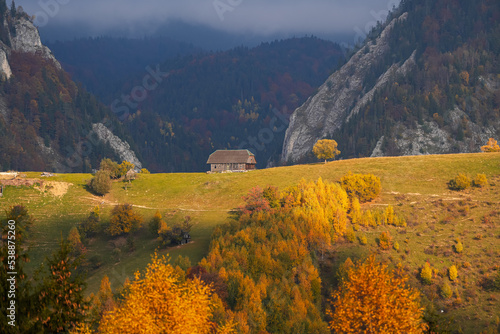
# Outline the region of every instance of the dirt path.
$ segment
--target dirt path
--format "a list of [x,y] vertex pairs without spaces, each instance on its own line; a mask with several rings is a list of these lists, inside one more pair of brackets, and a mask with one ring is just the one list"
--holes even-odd
[[[192,209],[186,209],[179,207],[171,208],[173,207],[167,208],[149,207],[147,206],[132,204],[133,207],[152,210],[173,210],[173,209],[182,211],[193,212],[230,212],[231,210],[218,210]],[[102,198],[96,197],[82,197],[82,198],[91,200],[95,202],[100,202],[97,204],[102,205],[111,206],[115,206],[124,203],[120,203],[112,202],[108,200]]]

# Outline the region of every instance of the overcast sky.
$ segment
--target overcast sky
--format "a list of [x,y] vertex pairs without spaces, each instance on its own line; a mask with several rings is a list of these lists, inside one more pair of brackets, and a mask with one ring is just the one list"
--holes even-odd
[[207,26],[222,31],[266,36],[280,34],[313,35],[346,35],[350,38],[361,37],[376,21],[384,18],[390,8],[399,4],[399,0],[234,0],[69,0],[16,0],[16,5],[21,5],[28,14],[37,16],[35,22],[41,29],[42,34],[46,31],[54,33],[55,29],[81,36],[92,36],[103,35],[118,31],[123,34],[136,37],[152,34],[161,26],[170,21],[182,21],[187,23]]

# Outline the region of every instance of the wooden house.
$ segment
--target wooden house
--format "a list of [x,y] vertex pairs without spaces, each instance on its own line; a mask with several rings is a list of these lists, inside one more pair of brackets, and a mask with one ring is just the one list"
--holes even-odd
[[247,150],[218,150],[211,154],[206,164],[211,164],[211,172],[223,172],[227,171],[240,172],[245,171],[252,170],[256,169],[256,159],[254,154]]

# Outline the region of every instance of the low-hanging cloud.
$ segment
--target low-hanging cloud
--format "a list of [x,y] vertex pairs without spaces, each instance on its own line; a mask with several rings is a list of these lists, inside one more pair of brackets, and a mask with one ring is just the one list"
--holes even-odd
[[278,33],[311,34],[352,34],[357,30],[366,30],[367,26],[384,17],[388,10],[399,4],[399,0],[244,0],[178,0],[174,1],[156,0],[17,0],[17,5],[21,5],[29,15],[38,15],[38,22],[45,25],[86,27],[89,35],[103,35],[110,31],[120,30],[143,35],[153,33],[158,27],[172,20],[182,21],[190,24],[205,25],[222,31],[240,33],[251,33],[257,35],[269,35]]

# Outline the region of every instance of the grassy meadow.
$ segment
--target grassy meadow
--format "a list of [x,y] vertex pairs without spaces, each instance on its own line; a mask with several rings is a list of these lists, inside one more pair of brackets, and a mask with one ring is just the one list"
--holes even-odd
[[[185,174],[142,174],[129,184],[119,181],[113,183],[112,191],[104,197],[95,196],[86,190],[86,183],[92,176],[88,174],[63,174],[43,179],[44,186],[21,187],[7,186],[0,201],[2,212],[16,204],[24,204],[36,220],[31,233],[31,268],[37,268],[46,256],[58,247],[59,240],[68,236],[69,230],[85,218],[93,207],[100,206],[102,222],[107,222],[113,205],[129,203],[144,217],[145,227],[135,234],[135,248],[133,252],[115,250],[123,240],[115,240],[114,245],[107,238],[99,237],[90,240],[87,257],[99,262],[100,266],[88,274],[88,293],[97,291],[100,281],[105,274],[109,276],[114,290],[135,272],[144,268],[158,244],[146,226],[158,209],[168,223],[179,222],[186,216],[192,216],[192,243],[159,251],[174,260],[180,255],[189,257],[193,266],[207,254],[212,230],[217,225],[229,221],[233,209],[244,203],[242,198],[252,187],[272,185],[282,188],[297,184],[301,179],[337,181],[349,171],[356,173],[372,173],[382,179],[382,195],[373,202],[364,204],[362,208],[383,209],[391,203],[396,213],[406,219],[407,227],[382,226],[374,227],[356,227],[356,237],[366,236],[369,244],[361,245],[357,238],[354,242],[340,241],[331,252],[329,263],[324,264],[323,280],[327,290],[329,281],[339,263],[348,257],[355,259],[372,252],[395,265],[401,263],[411,276],[411,282],[423,292],[427,300],[434,300],[445,316],[454,317],[464,332],[470,332],[500,323],[500,293],[488,288],[488,282],[500,268],[500,153],[495,153],[463,154],[356,159],[253,171],[248,173],[210,174],[201,173]],[[490,184],[483,188],[470,188],[464,191],[450,191],[446,183],[459,173],[463,173],[472,178],[479,173],[485,173]],[[381,251],[376,242],[379,234],[387,231],[399,245],[399,250]],[[433,285],[423,285],[418,279],[420,268],[428,261],[434,269]],[[440,286],[446,281],[452,286],[453,296],[446,300],[440,296]],[[447,277],[447,270],[452,264],[458,267],[458,279],[452,282]],[[452,249],[458,238],[465,248],[460,255]],[[42,179],[39,173],[24,173],[26,178]]]

